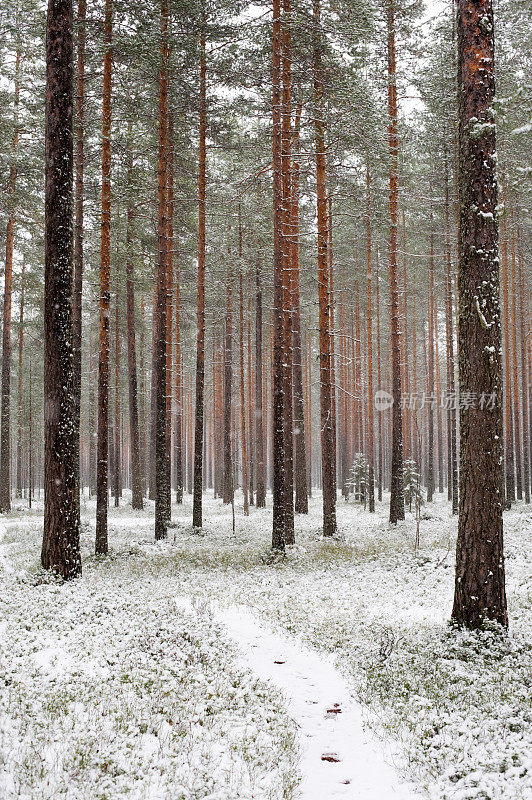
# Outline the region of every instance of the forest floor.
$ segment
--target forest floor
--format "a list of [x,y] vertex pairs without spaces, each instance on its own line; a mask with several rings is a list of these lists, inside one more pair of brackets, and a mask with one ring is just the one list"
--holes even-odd
[[[507,637],[492,629],[470,634],[448,626],[452,600],[456,522],[443,499],[422,508],[420,548],[415,551],[415,521],[411,515],[395,528],[389,528],[385,503],[373,516],[351,502],[338,504],[339,537],[331,542],[320,538],[320,498],[312,499],[310,515],[296,518],[297,543],[281,558],[270,557],[271,507],[243,517],[238,496],[235,535],[231,531],[231,509],[209,495],[205,499],[203,536],[191,531],[191,498],[172,510],[175,526],[164,543],[153,542],[153,505],[134,513],[127,502],[110,510],[108,557],[94,557],[94,502],[84,499],[82,513],[83,578],[63,586],[50,580],[38,567],[42,532],[42,507],[27,511],[22,502],[0,521],[0,795],[4,798],[68,798],[72,800],[252,800],[355,798],[391,800],[422,796],[435,800],[515,800],[532,797],[531,655],[532,651],[530,508],[517,503],[505,516],[505,544],[510,627]],[[340,760],[321,761],[326,751]]]

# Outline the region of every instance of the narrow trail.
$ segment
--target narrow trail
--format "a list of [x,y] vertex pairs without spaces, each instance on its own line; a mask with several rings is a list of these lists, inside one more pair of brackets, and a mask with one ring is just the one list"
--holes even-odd
[[301,800],[417,800],[422,797],[411,784],[406,784],[386,758],[381,741],[364,729],[361,706],[353,700],[346,682],[335,667],[331,657],[303,647],[296,639],[269,631],[248,609],[235,606],[215,612],[215,619],[224,625],[229,635],[239,646],[242,651],[241,662],[255,673],[259,678],[281,690],[286,699],[289,712],[299,726],[302,755],[300,766],[303,780],[300,786]]

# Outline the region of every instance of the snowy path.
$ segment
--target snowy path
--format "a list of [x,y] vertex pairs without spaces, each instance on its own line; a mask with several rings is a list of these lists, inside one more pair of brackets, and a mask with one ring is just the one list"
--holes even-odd
[[[411,785],[404,783],[396,771],[384,757],[383,744],[363,728],[361,707],[351,698],[348,686],[328,656],[305,648],[294,638],[273,633],[262,626],[251,612],[241,607],[232,607],[214,614],[243,651],[242,662],[259,677],[282,691],[287,700],[289,712],[299,726],[302,752],[301,772],[304,777],[301,787],[301,800],[413,800],[420,797]],[[323,760],[323,755],[329,755],[332,760]]]

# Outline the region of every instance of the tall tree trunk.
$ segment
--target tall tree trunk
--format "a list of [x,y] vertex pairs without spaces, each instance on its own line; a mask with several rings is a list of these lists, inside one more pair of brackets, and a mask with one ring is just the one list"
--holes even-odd
[[393,399],[392,414],[392,446],[390,512],[390,521],[393,525],[405,518],[404,505],[401,391],[401,359],[399,311],[398,270],[397,258],[398,252],[397,236],[398,232],[398,134],[395,35],[395,15],[394,0],[388,0],[387,28],[388,38],[388,112],[389,124],[388,131],[390,164],[389,171],[390,242],[390,320],[391,342],[392,394]]
[[340,295],[339,324],[339,367],[338,371],[339,389],[339,419],[340,423],[339,448],[340,483],[342,495],[347,502],[349,492],[350,462],[350,455],[348,451],[348,391],[347,366],[348,362],[347,341],[346,293],[347,289],[345,271],[343,277],[343,286]]
[[223,503],[232,504],[234,499],[233,457],[232,426],[232,387],[233,373],[232,362],[233,358],[232,349],[232,276],[230,268],[231,252],[229,247],[228,258],[228,265],[226,283],[226,306],[223,359]]
[[[75,212],[74,245],[73,312],[73,347],[74,369],[74,423],[79,433],[80,427],[81,401],[82,343],[82,310],[83,264],[84,208],[84,122],[85,100],[85,55],[86,33],[86,0],[78,0],[77,17],[77,42],[75,128]],[[80,483],[80,453],[78,449],[76,461],[77,479]]]
[[403,421],[403,434],[404,454],[409,460],[412,456],[412,436],[411,413],[408,401],[410,392],[409,375],[408,340],[408,292],[407,269],[407,248],[406,229],[405,212],[403,208],[402,213],[402,232],[403,254],[403,343],[402,351],[403,353],[402,368],[402,383],[404,392],[407,402],[405,405]]
[[216,495],[223,498],[223,371],[221,345],[219,340],[213,340],[213,367],[214,371],[213,378],[216,389],[215,418],[214,420],[215,440],[216,461],[215,470]]
[[331,385],[331,409],[333,452],[333,493],[336,502],[337,484],[337,424],[336,401],[336,368],[335,345],[335,304],[334,281],[333,258],[333,225],[332,198],[329,194],[328,199],[328,229],[327,233],[328,239],[329,283],[329,316],[330,338],[330,363]]
[[[126,242],[126,289],[127,323],[128,366],[129,408],[130,446],[131,485],[132,491],[132,509],[143,509],[142,484],[139,429],[137,375],[134,282],[134,271],[132,257],[132,231],[134,211],[130,194],[128,198]],[[128,178],[127,182],[129,194],[132,190],[132,153],[128,147]]]
[[292,545],[295,541],[294,530],[294,482],[293,395],[293,278],[292,213],[291,112],[291,0],[283,0],[282,29],[282,57],[281,61],[282,77],[281,145],[282,197],[282,228],[281,232],[283,269],[283,332],[284,344],[283,349],[284,391],[284,450],[285,472],[285,542]]
[[438,332],[438,309],[436,296],[434,296],[434,309],[433,313],[434,329],[434,339],[435,349],[434,353],[435,359],[435,372],[436,392],[435,396],[436,412],[437,453],[438,475],[438,492],[443,494],[443,442],[441,391],[441,381]]
[[158,180],[158,258],[156,276],[154,312],[155,316],[154,333],[154,374],[152,378],[155,388],[155,536],[158,541],[167,537],[169,499],[167,430],[166,425],[167,402],[166,351],[167,321],[166,316],[168,253],[168,205],[167,201],[168,121],[168,5],[167,0],[161,0],[160,13],[161,40],[160,49],[159,91]]
[[455,367],[452,296],[450,229],[449,188],[447,152],[445,150],[445,309],[446,331],[447,369],[447,387],[448,401],[447,420],[448,454],[449,470],[448,468],[449,498],[452,502],[452,514],[458,514],[458,481],[457,458],[456,409],[454,400],[455,392]]
[[8,512],[11,507],[10,444],[11,410],[10,406],[11,390],[11,313],[14,237],[15,217],[18,149],[19,131],[19,105],[20,89],[19,80],[21,56],[20,50],[17,46],[15,67],[14,126],[12,161],[10,168],[8,190],[8,218],[6,234],[6,252],[4,282],[3,320],[2,341],[1,409],[0,432],[0,513]]
[[248,299],[247,338],[247,413],[248,447],[248,470],[249,492],[249,501],[250,505],[254,505],[255,479],[254,473],[255,463],[255,447],[253,422],[254,414],[253,370],[252,341],[252,301],[251,296]]
[[114,420],[114,462],[113,485],[114,503],[115,507],[119,507],[119,500],[121,493],[120,481],[121,469],[120,416],[120,389],[119,385],[120,363],[120,352],[119,341],[120,337],[119,316],[120,297],[119,296],[119,269],[117,260],[116,269],[115,313],[115,397]]
[[179,253],[176,248],[175,289],[175,401],[176,411],[174,445],[174,479],[176,494],[176,503],[181,505],[183,498],[183,462],[182,441],[183,419],[183,390],[181,346],[180,316],[181,308],[180,279]]
[[206,165],[206,132],[207,118],[206,95],[206,60],[205,15],[203,12],[200,45],[200,103],[199,126],[199,176],[198,181],[199,201],[198,256],[197,321],[196,391],[195,420],[193,514],[193,528],[202,528],[203,445],[204,414],[205,352],[205,247]]
[[[460,504],[457,548],[455,594],[452,617],[458,624],[473,628],[481,627],[487,618],[506,626],[508,622],[506,602],[503,548],[503,491],[501,335],[499,290],[497,205],[495,131],[492,107],[495,94],[493,12],[491,0],[458,0],[459,164],[460,229],[459,234],[459,375],[461,393],[470,392],[478,401],[472,406],[462,402],[460,409]],[[493,398],[493,406],[479,402],[482,396]]]
[[512,306],[512,321],[511,325],[512,335],[512,389],[515,455],[516,477],[516,494],[517,500],[523,500],[522,462],[521,439],[521,412],[519,392],[518,369],[517,342],[517,332],[518,328],[517,319],[517,274],[515,240],[515,228],[513,222],[513,212],[511,218],[512,223],[511,246],[511,284]]
[[418,389],[418,361],[417,338],[417,316],[416,293],[415,288],[412,297],[412,346],[413,364],[412,377],[412,389],[415,400],[412,415],[413,437],[413,459],[417,465],[420,473],[421,471],[421,438],[419,428],[417,403]]
[[101,245],[99,299],[99,360],[98,383],[98,430],[97,455],[96,554],[104,554],[108,553],[108,532],[107,528],[108,496],[109,404],[109,355],[110,333],[110,273],[111,173],[111,91],[112,69],[112,0],[106,0],[105,6],[104,61],[102,123],[102,183],[101,206]]
[[434,466],[434,333],[435,329],[434,320],[434,238],[433,217],[431,211],[429,285],[428,324],[428,371],[427,380],[428,398],[427,415],[428,437],[426,454],[427,458],[427,502],[432,502],[435,487]]
[[320,9],[320,0],[313,0],[313,67],[315,115],[315,134],[317,198],[318,260],[319,338],[320,382],[320,409],[322,465],[323,517],[323,535],[328,537],[336,534],[335,452],[334,439],[331,372],[332,366],[331,349],[330,296],[330,284],[328,252],[326,173],[324,118],[324,93],[322,71],[322,51]]
[[373,361],[372,320],[372,253],[371,230],[371,189],[369,168],[366,167],[366,257],[367,279],[366,302],[367,354],[367,385],[368,407],[368,504],[370,513],[375,512],[374,471],[374,424]]
[[[90,381],[89,388],[88,404],[89,404],[88,414],[89,452],[88,456],[89,460],[89,496],[95,495],[97,491],[96,482],[97,452],[97,434],[96,409],[94,385],[94,381]],[[89,374],[94,376],[94,343],[91,329],[89,333]]]
[[30,510],[32,508],[33,490],[33,430],[32,385],[32,364],[31,349],[29,354],[28,407],[28,506]]
[[255,323],[255,448],[256,470],[256,508],[264,508],[266,501],[266,481],[264,447],[263,402],[263,382],[262,378],[263,366],[262,343],[262,290],[260,257],[257,257],[256,278],[256,300]]
[[248,454],[247,449],[246,414],[245,389],[244,356],[244,316],[243,307],[244,303],[243,292],[243,284],[242,273],[240,273],[239,288],[239,298],[240,304],[239,308],[240,336],[240,382],[241,430],[241,442],[242,452],[241,456],[242,466],[242,484],[244,499],[244,515],[249,516]]
[[[378,501],[382,503],[383,479],[383,450],[384,446],[383,433],[383,411],[379,410],[377,423],[378,431],[378,482],[377,486],[378,494]],[[382,389],[382,375],[381,352],[380,322],[379,279],[378,262],[377,261],[376,284],[377,338],[377,389],[380,393]]]
[[[509,296],[508,261],[508,244],[506,214],[503,214],[501,224],[500,249],[500,256],[502,276],[502,290],[504,349],[504,393],[505,419],[504,431],[505,453],[505,497],[506,507],[509,508],[515,499],[515,476],[513,411],[511,393],[511,356],[510,333]],[[507,201],[504,195],[504,183],[503,186],[503,201]]]
[[519,292],[519,317],[521,348],[521,385],[523,428],[523,448],[524,486],[525,502],[530,504],[530,460],[529,456],[530,434],[528,418],[528,411],[531,400],[529,395],[527,370],[527,333],[525,303],[525,288],[523,266],[523,261],[519,227],[517,233],[518,282]]
[[147,475],[148,454],[147,451],[147,434],[148,426],[147,422],[148,408],[147,385],[145,350],[145,303],[143,295],[141,298],[140,321],[139,362],[139,393],[140,397],[139,406],[139,425],[140,455],[142,491],[142,495],[145,496],[148,488]]
[[166,431],[167,455],[166,461],[167,471],[167,518],[171,520],[171,470],[172,456],[171,447],[172,443],[173,375],[172,367],[173,359],[173,297],[174,291],[173,286],[174,258],[174,232],[173,228],[174,210],[174,137],[173,115],[170,111],[168,115],[167,174],[167,222],[168,226],[167,245],[166,310]]
[[284,410],[284,370],[283,366],[284,344],[283,282],[282,205],[282,128],[281,69],[281,9],[280,0],[273,0],[272,86],[273,167],[274,285],[273,312],[273,352],[272,367],[273,389],[273,509],[272,548],[284,551],[286,541],[285,532],[286,500]]
[[81,565],[76,473],[75,467],[76,445],[76,431],[73,423],[72,291],[73,232],[72,225],[73,195],[73,139],[72,124],[73,98],[72,70],[73,52],[73,19],[72,0],[49,0],[46,36],[46,125],[45,148],[45,254],[44,407],[45,497],[43,542],[41,556],[42,567],[56,571],[63,579],[71,579],[81,575]]
[[311,322],[311,315],[309,314],[307,333],[308,344],[307,349],[307,357],[306,372],[307,376],[306,383],[306,427],[307,441],[306,445],[307,461],[307,491],[309,499],[312,495],[312,468],[313,464],[312,457],[312,349]]
[[18,340],[18,366],[17,407],[17,473],[16,496],[22,498],[23,484],[22,474],[23,468],[22,462],[23,436],[23,422],[22,417],[23,395],[23,388],[22,371],[23,365],[24,317],[25,283],[25,259],[23,258],[22,263],[21,278],[20,301],[19,323]]

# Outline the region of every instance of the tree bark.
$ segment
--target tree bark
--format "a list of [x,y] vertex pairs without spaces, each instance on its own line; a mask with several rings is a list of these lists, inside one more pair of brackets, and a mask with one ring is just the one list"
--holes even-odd
[[[528,419],[528,411],[530,403],[527,372],[527,333],[525,303],[525,288],[522,253],[519,226],[517,232],[518,283],[519,289],[519,317],[521,348],[521,384],[523,431],[523,473],[525,502],[530,504],[530,460],[529,456],[530,434]],[[529,331],[528,338],[531,335]]]
[[45,297],[44,364],[45,492],[44,527],[41,563],[44,568],[54,570],[65,580],[81,576],[81,566],[76,471],[76,431],[73,420],[72,295],[73,237],[72,219],[73,201],[73,133],[72,128],[73,94],[72,74],[73,52],[73,19],[72,0],[49,0],[46,35],[46,125],[45,148]]
[[243,307],[244,303],[243,292],[243,284],[242,273],[240,273],[239,288],[239,298],[240,304],[239,308],[240,336],[240,408],[241,443],[242,484],[244,499],[244,515],[249,516],[248,454],[247,449],[246,414],[245,389],[244,356],[244,318]]
[[96,553],[105,555],[108,551],[108,532],[107,528],[108,496],[109,406],[109,355],[110,333],[110,235],[111,213],[111,185],[110,181],[111,167],[111,91],[112,69],[112,0],[106,0],[105,6],[104,61],[102,121],[102,183],[101,206],[101,245],[99,299],[99,346],[97,470]]
[[[383,434],[383,411],[379,410],[377,423],[378,435],[378,471],[377,496],[379,502],[382,502],[383,480],[383,449],[384,445]],[[377,262],[376,281],[376,305],[377,317],[376,321],[377,325],[377,389],[380,393],[382,389],[382,375],[381,352],[380,320],[379,281],[378,260]]]
[[[511,503],[515,501],[515,475],[513,409],[511,395],[511,356],[510,333],[509,294],[508,265],[508,246],[506,212],[501,219],[500,254],[502,281],[503,328],[504,336],[504,393],[505,419],[504,431],[505,455],[505,504],[507,508],[511,508]],[[503,185],[503,201],[507,201],[504,195],[504,182]]]
[[[86,33],[86,0],[78,0],[77,17],[77,52],[76,75],[75,157],[75,207],[74,252],[73,307],[73,347],[74,369],[74,423],[80,431],[82,354],[82,300],[83,278],[84,194],[84,122],[85,100],[85,55]],[[78,449],[77,458],[77,480],[80,481],[80,453]]]
[[273,509],[272,548],[284,551],[286,542],[285,530],[286,500],[284,409],[284,380],[283,357],[284,351],[283,272],[282,219],[282,135],[281,64],[281,11],[280,0],[273,0],[272,86],[273,167],[274,285],[273,312],[273,354],[272,367],[273,389]]
[[[517,340],[517,332],[518,328],[517,319],[517,275],[514,226],[512,223],[511,246],[511,273],[512,319],[511,325],[512,335],[512,388],[515,456],[516,478],[516,496],[517,500],[523,500],[522,454],[521,443],[521,412],[519,392],[518,369]],[[513,212],[510,218],[513,224]]]
[[388,30],[388,116],[389,120],[388,135],[390,164],[389,173],[390,239],[389,269],[390,291],[390,311],[392,390],[393,405],[392,410],[392,448],[391,471],[390,523],[395,524],[400,520],[404,520],[403,453],[401,395],[401,359],[399,311],[398,272],[397,258],[398,252],[397,236],[398,218],[398,130],[395,39],[395,15],[394,0],[388,0],[387,26]]
[[174,232],[173,228],[174,208],[174,139],[173,116],[170,111],[168,118],[167,167],[167,223],[168,227],[167,242],[166,308],[166,433],[167,455],[166,459],[167,477],[167,518],[171,519],[171,460],[173,396],[173,374],[172,370],[173,356],[173,312]]
[[180,280],[179,253],[176,248],[175,289],[175,402],[176,411],[174,439],[174,480],[177,504],[182,504],[183,496],[183,452],[182,441],[183,419],[183,385],[182,366],[180,321],[181,305]]
[[255,482],[255,448],[253,418],[254,418],[253,366],[252,330],[252,301],[251,296],[248,298],[247,337],[247,413],[248,447],[248,458],[249,504],[254,506]]
[[[231,286],[232,276],[229,264],[228,265],[226,281],[226,305],[223,358],[223,503],[232,505],[234,497],[233,458],[232,423],[232,388],[233,372],[232,363],[233,359],[232,344],[232,290]],[[229,247],[228,256],[229,263],[231,258],[231,252]]]
[[[134,217],[134,210],[131,197],[128,197],[126,241],[126,294],[127,318],[128,370],[129,403],[130,457],[132,500],[132,509],[143,509],[142,479],[140,453],[137,371],[136,348],[134,276],[134,271],[132,257],[132,229]],[[128,191],[132,192],[132,172],[133,168],[131,151],[128,147]]]
[[301,110],[300,105],[297,110],[294,132],[293,152],[296,154],[292,162],[291,177],[291,193],[290,197],[291,219],[290,241],[291,245],[292,301],[292,340],[293,356],[292,360],[293,378],[294,442],[295,488],[295,513],[308,514],[305,423],[303,385],[301,333],[300,294],[299,233],[299,173],[300,167],[298,158],[299,140],[299,125]]
[[282,70],[281,153],[282,225],[281,233],[283,270],[283,359],[284,381],[283,395],[284,407],[284,431],[285,491],[285,544],[294,544],[294,452],[293,397],[293,278],[292,213],[291,112],[291,0],[283,0],[282,29],[282,51],[281,66]]
[[370,513],[375,513],[374,471],[374,422],[373,361],[372,320],[372,252],[371,229],[371,186],[369,170],[366,166],[366,258],[367,280],[366,299],[367,357],[367,378],[368,386],[367,390],[368,402],[368,505]]
[[431,211],[429,283],[428,326],[428,374],[427,378],[428,398],[427,416],[428,438],[426,456],[427,454],[427,502],[432,502],[435,487],[434,466],[434,407],[433,403],[434,399],[434,333],[435,329],[434,320],[434,238],[433,217]]
[[11,397],[11,316],[15,210],[16,200],[15,195],[18,171],[17,166],[19,131],[18,109],[20,93],[19,78],[21,58],[20,49],[17,48],[15,65],[14,128],[12,156],[12,162],[10,168],[8,190],[8,218],[6,234],[6,256],[5,263],[2,342],[1,406],[0,437],[0,513],[8,512],[11,508],[10,443],[11,413],[10,401]]
[[18,354],[17,419],[17,471],[16,496],[21,499],[23,491],[23,478],[22,474],[23,470],[22,460],[23,440],[23,422],[22,418],[23,396],[23,387],[22,372],[23,366],[24,318],[25,282],[25,260],[24,257],[22,261],[21,280],[19,321],[18,342]]
[[121,452],[120,429],[120,390],[119,386],[120,362],[120,343],[119,308],[120,304],[119,289],[119,278],[118,261],[116,267],[115,313],[115,397],[114,420],[114,460],[113,485],[114,503],[115,507],[119,507],[119,501],[121,494]]
[[456,411],[454,402],[455,390],[455,367],[452,296],[451,254],[450,239],[449,188],[447,153],[445,150],[445,309],[446,331],[447,369],[447,388],[448,400],[447,421],[448,453],[448,497],[452,503],[452,511],[453,515],[458,513],[458,481],[457,458]]
[[158,259],[155,284],[154,366],[155,374],[152,378],[155,388],[155,540],[165,539],[167,534],[169,499],[168,469],[167,422],[167,379],[166,375],[167,357],[166,347],[167,329],[167,307],[168,233],[168,203],[167,198],[168,176],[168,0],[161,0],[160,11],[160,26],[161,32],[159,86],[158,183]]
[[[477,402],[460,404],[460,499],[454,604],[451,617],[460,625],[478,629],[487,620],[494,620],[504,626],[508,623],[506,602],[503,548],[503,516],[502,385],[499,283],[495,130],[492,107],[495,91],[493,13],[491,0],[458,0],[459,166],[459,192],[460,214],[459,245],[459,371],[461,393],[471,392]],[[483,397],[493,397],[493,408],[480,402]]]
[[204,417],[205,348],[205,253],[206,249],[205,232],[206,192],[206,133],[207,117],[206,94],[206,60],[205,15],[203,12],[200,45],[200,103],[199,126],[199,166],[198,189],[199,223],[198,236],[197,319],[196,391],[194,458],[193,521],[194,528],[202,528],[203,445]]
[[319,335],[321,444],[322,456],[323,528],[323,535],[329,537],[336,533],[336,513],[335,458],[331,372],[332,368],[331,347],[330,298],[330,283],[328,255],[327,205],[324,118],[321,27],[320,16],[320,0],[313,0],[313,54],[315,121],[316,175],[317,187],[318,267]]
[[256,508],[264,508],[266,503],[266,482],[264,448],[263,401],[263,382],[262,378],[263,366],[262,343],[262,291],[260,258],[258,255],[256,271],[256,299],[255,322],[255,449],[256,471]]

